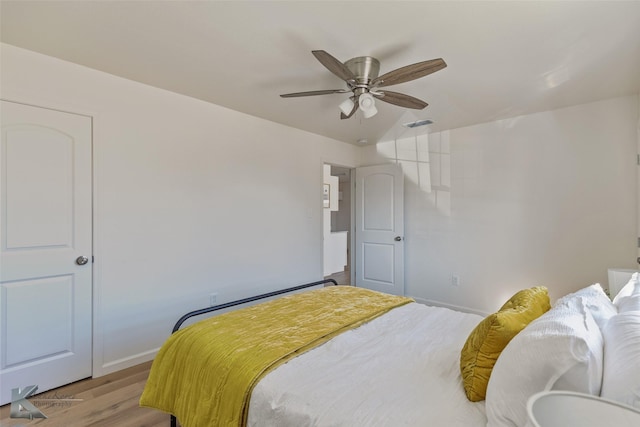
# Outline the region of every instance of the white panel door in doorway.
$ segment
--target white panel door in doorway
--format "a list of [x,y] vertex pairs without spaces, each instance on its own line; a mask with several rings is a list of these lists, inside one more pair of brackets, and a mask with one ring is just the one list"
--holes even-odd
[[92,121],[90,117],[62,112],[5,101],[1,101],[1,137],[0,170],[1,199],[0,250],[0,405],[11,401],[12,389],[36,385],[39,392],[91,376],[92,364],[92,209]]
[[394,164],[356,168],[356,186],[355,223],[356,249],[355,253],[356,275],[356,286],[362,287],[397,295],[404,295],[404,241],[403,176],[400,166]]

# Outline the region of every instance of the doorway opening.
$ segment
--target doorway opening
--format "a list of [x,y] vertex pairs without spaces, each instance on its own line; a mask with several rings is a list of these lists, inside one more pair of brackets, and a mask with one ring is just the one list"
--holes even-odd
[[324,277],[334,279],[341,285],[352,285],[351,251],[352,243],[352,189],[351,168],[327,164],[323,164],[323,273]]

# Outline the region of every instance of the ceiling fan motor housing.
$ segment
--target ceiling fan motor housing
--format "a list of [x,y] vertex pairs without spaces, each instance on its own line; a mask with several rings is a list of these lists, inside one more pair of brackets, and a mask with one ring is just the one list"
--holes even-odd
[[369,85],[374,78],[378,77],[380,65],[379,61],[375,58],[368,56],[359,57],[353,58],[345,62],[344,64],[356,77],[356,85]]

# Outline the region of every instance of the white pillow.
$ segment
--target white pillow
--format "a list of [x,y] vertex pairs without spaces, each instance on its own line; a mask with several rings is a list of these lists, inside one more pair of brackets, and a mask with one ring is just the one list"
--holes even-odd
[[562,304],[567,301],[574,298],[579,299],[585,309],[590,311],[594,319],[600,328],[602,330],[608,319],[617,314],[618,310],[611,300],[606,294],[599,283],[596,283],[581,289],[573,293],[567,295],[559,299],[556,304]]
[[603,330],[605,344],[603,381],[601,397],[616,401],[640,408],[640,312],[635,311],[621,313],[611,318]]
[[570,298],[557,302],[553,308],[531,323],[510,341],[497,360],[488,384],[486,396],[487,427],[519,427],[525,425],[527,418],[526,405],[529,398],[537,392],[553,389],[560,389],[599,395],[602,381],[603,357],[603,340],[601,332],[591,313],[580,298]]
[[635,295],[631,295],[620,298],[617,302],[618,311],[619,313],[635,311],[640,311],[640,293]]
[[630,279],[626,285],[620,290],[613,300],[614,305],[618,306],[619,299],[632,295],[636,295],[640,294],[640,280],[638,272],[635,273],[633,273]]

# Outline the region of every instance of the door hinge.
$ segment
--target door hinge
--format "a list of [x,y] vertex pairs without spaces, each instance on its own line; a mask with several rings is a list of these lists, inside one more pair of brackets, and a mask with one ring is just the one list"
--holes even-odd
[[91,257],[92,261],[93,264],[95,261],[95,256],[92,255],[92,259]]

